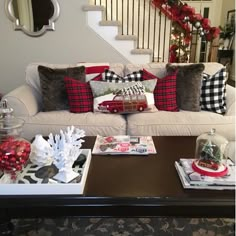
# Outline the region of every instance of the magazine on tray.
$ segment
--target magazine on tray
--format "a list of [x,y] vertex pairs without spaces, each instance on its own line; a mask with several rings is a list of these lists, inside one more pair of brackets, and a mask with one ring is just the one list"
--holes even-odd
[[153,140],[151,136],[129,136],[125,135],[115,136],[106,136],[106,137],[97,135],[95,143],[92,152],[92,154],[116,154],[137,155],[142,155],[155,154],[156,152],[155,146]]

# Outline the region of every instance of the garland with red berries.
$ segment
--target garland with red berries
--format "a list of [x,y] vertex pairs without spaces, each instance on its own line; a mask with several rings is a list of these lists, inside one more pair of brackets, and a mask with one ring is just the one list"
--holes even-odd
[[201,14],[197,13],[195,13],[195,9],[192,7],[178,0],[152,0],[153,5],[161,10],[161,12],[165,14],[168,18],[177,23],[178,23],[185,32],[186,43],[190,43],[191,37],[191,31],[189,23],[193,25],[198,31],[200,35],[201,36],[205,36],[206,41],[211,41],[219,35],[220,31],[219,27],[211,27],[209,18],[203,18]]

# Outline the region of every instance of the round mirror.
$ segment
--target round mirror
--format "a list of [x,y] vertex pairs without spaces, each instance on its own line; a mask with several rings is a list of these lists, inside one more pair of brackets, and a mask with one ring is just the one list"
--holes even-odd
[[5,7],[6,13],[10,20],[13,21],[14,29],[17,30],[21,30],[28,35],[33,36],[39,36],[43,34],[48,30],[55,30],[54,22],[58,18],[60,9],[57,0],[5,0]]

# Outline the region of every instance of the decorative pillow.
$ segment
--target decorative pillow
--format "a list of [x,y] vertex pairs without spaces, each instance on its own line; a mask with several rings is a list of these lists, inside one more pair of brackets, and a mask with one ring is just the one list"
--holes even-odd
[[226,71],[226,68],[222,68],[217,72],[213,75],[208,75],[210,74],[203,73],[203,77],[201,91],[200,103],[202,111],[203,110],[212,111],[220,114],[224,114],[226,111],[226,83],[228,75]]
[[151,73],[144,69],[143,70],[143,78],[144,80],[157,79],[157,83],[155,88],[154,90],[154,94],[155,106],[156,106],[158,110],[171,111],[179,111],[176,101],[176,73],[171,73],[160,79]]
[[68,102],[67,95],[64,83],[64,77],[67,76],[72,77],[76,79],[81,81],[85,81],[85,66],[60,69],[55,69],[43,66],[38,66],[38,69],[40,80],[42,96],[43,106],[43,111],[63,110],[67,110],[69,107]]
[[40,82],[40,78],[38,68],[40,66],[48,67],[54,69],[62,69],[78,67],[80,66],[74,63],[75,64],[58,64],[43,62],[34,62],[27,65],[25,73],[25,78],[26,82],[30,87],[34,88],[35,93],[36,92],[39,99],[42,100],[42,94]]
[[193,64],[181,66],[168,64],[166,66],[167,72],[173,72],[173,70],[177,70],[176,84],[177,94],[177,104],[179,109],[192,111],[196,111],[196,112],[201,110],[200,103],[201,84],[202,76],[205,67],[204,64]]
[[86,82],[94,78],[95,77],[100,75],[98,74],[104,73],[105,69],[109,69],[110,67],[109,63],[80,63],[77,65],[81,66],[85,66]]
[[[69,104],[70,112],[76,113],[80,113],[89,112],[93,111],[93,96],[91,88],[89,82],[81,82],[72,78],[66,77],[65,76],[64,80],[68,98]],[[102,79],[102,74],[101,74],[92,79],[95,81],[101,81]]]
[[93,93],[94,99],[94,111],[106,112],[111,113],[133,113],[139,111],[139,112],[146,111],[152,111],[156,110],[154,103],[153,91],[156,84],[156,80],[147,80],[149,81],[138,82],[116,83],[90,81],[90,85]]
[[106,69],[105,72],[104,80],[108,82],[119,83],[129,82],[136,81],[141,81],[142,79],[142,72],[141,70],[136,72],[136,71],[123,77],[118,75],[113,71]]

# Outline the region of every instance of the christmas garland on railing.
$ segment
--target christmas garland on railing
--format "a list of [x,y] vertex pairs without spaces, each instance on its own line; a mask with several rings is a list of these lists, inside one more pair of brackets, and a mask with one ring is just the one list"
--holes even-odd
[[201,36],[205,36],[206,41],[211,41],[215,38],[217,38],[220,32],[220,31],[219,27],[211,27],[210,24],[210,20],[207,18],[203,18],[201,14],[197,13],[195,13],[195,9],[185,3],[183,3],[179,0],[152,0],[153,5],[161,10],[161,12],[165,14],[168,18],[180,25],[180,26],[185,32],[185,44],[189,44],[191,40],[191,31],[189,23],[191,23],[198,31],[200,35]]

